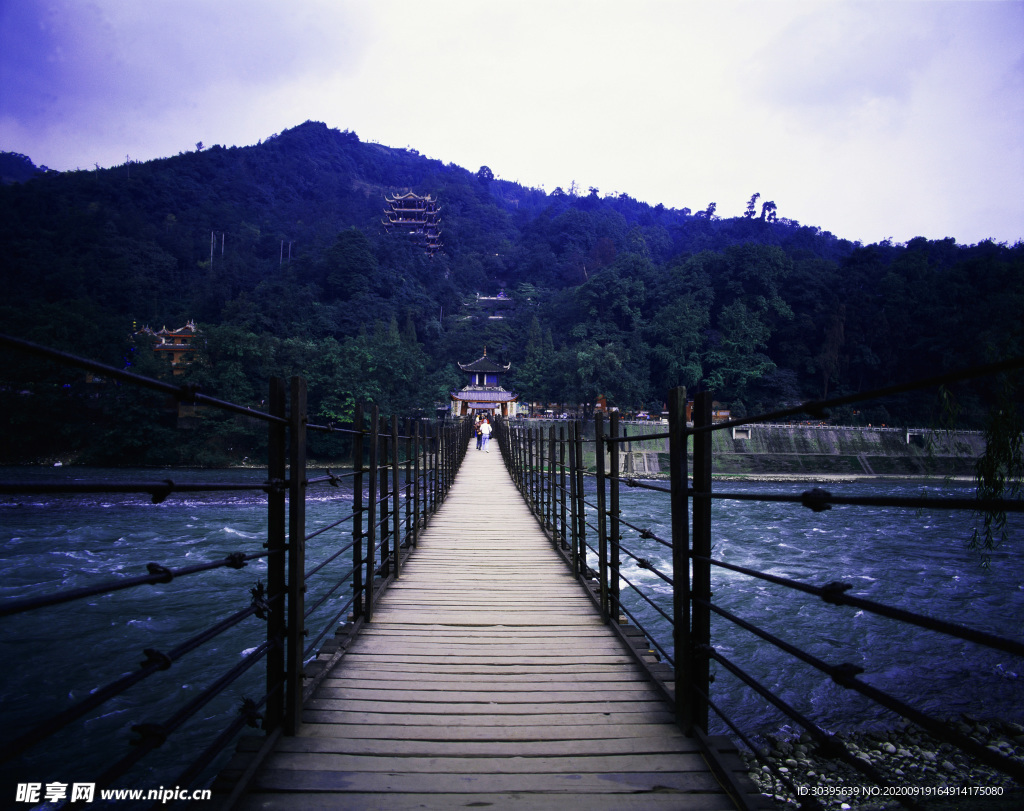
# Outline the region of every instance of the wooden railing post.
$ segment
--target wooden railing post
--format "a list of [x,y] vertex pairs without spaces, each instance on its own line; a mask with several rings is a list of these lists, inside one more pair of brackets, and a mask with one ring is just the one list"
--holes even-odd
[[579,578],[580,573],[579,560],[578,509],[579,510],[576,476],[576,421],[571,421],[568,426],[568,455],[569,469],[568,473],[569,485],[569,528],[570,558],[574,580]]
[[572,452],[574,457],[573,465],[574,471],[574,533],[575,537],[574,574],[577,578],[586,570],[586,517],[583,460],[583,429],[581,420],[574,421],[573,435],[574,439]]
[[606,623],[609,619],[608,592],[607,503],[604,436],[604,415],[598,412],[595,416],[596,481],[597,489],[597,514],[600,605],[602,618]]
[[569,536],[567,524],[567,514],[566,501],[567,497],[566,440],[566,425],[560,425],[558,431],[559,463],[559,486],[558,490],[559,498],[559,541],[563,549],[569,548],[568,540]]
[[611,419],[610,468],[611,477],[610,484],[609,525],[609,610],[613,620],[617,622],[621,615],[619,603],[620,580],[619,576],[620,566],[620,523],[619,488],[620,466],[619,421],[619,412],[612,412]]
[[374,606],[374,586],[376,563],[378,496],[378,462],[379,440],[379,407],[374,404],[371,408],[370,419],[369,456],[367,474],[368,493],[367,506],[366,564],[365,569],[366,575],[364,609],[366,621],[372,621]]
[[[693,486],[694,490],[692,547],[692,577],[691,652],[694,677],[691,695],[692,708],[691,715],[693,724],[706,733],[708,728],[709,708],[706,697],[709,693],[710,677],[710,659],[706,652],[710,649],[710,611],[701,601],[711,602],[711,568],[707,560],[697,560],[698,557],[711,558],[711,546],[712,434],[709,430],[694,435]],[[694,406],[694,428],[709,428],[712,423],[712,392],[702,392],[696,396]]]
[[419,521],[420,511],[420,477],[421,473],[420,456],[421,445],[420,440],[420,419],[412,420],[411,433],[411,444],[412,472],[411,511],[410,522],[412,534],[411,542],[413,547],[417,547],[420,527]]
[[393,562],[391,553],[390,534],[391,523],[390,518],[389,457],[390,439],[387,428],[387,417],[380,417],[379,436],[380,446],[378,464],[379,475],[380,527],[379,534],[380,540],[379,549],[381,577],[386,577],[390,572]]
[[434,480],[433,473],[434,423],[426,422],[424,426],[425,433],[424,440],[424,468],[423,472],[424,480],[423,486],[424,490],[423,501],[423,521],[425,526],[433,509],[434,500],[433,495]]
[[557,543],[558,535],[556,521],[556,498],[557,494],[556,487],[557,480],[556,469],[555,440],[555,426],[551,424],[549,428],[548,451],[548,486],[547,509],[547,524],[552,530]]
[[364,463],[364,412],[362,403],[358,403],[355,408],[354,421],[353,460],[353,527],[352,534],[353,550],[353,614],[354,618],[362,618],[364,611],[364,596],[363,591],[365,567],[364,550],[364,510],[363,493],[365,468]]
[[297,376],[291,378],[291,397],[289,417],[290,443],[289,500],[287,640],[286,653],[285,734],[293,736],[301,723],[303,692],[303,664],[305,641],[304,597],[305,587],[305,505],[306,473],[306,380]]
[[693,727],[692,710],[690,700],[693,681],[690,624],[689,520],[687,441],[689,434],[686,423],[686,388],[679,387],[670,389],[668,403],[671,524],[673,575],[673,609],[675,698],[676,720],[685,731]]
[[[286,681],[286,646],[285,639],[287,623],[287,516],[286,495],[287,425],[272,421],[268,426],[268,483],[277,486],[268,493],[267,588],[267,637],[268,645],[266,679],[267,700],[263,728],[269,733],[281,725],[284,714],[284,693]],[[287,419],[285,380],[279,377],[272,377],[269,382],[269,414],[280,419]]]
[[535,483],[537,515],[542,527],[546,524],[546,499],[545,472],[546,454],[543,428],[538,426],[536,430],[537,442],[537,450],[536,457],[537,467],[535,477]]
[[399,456],[399,427],[398,417],[393,415],[391,419],[391,434],[390,438],[391,456],[392,535],[394,578],[400,577],[401,567],[401,547],[402,543],[399,474],[400,461]]

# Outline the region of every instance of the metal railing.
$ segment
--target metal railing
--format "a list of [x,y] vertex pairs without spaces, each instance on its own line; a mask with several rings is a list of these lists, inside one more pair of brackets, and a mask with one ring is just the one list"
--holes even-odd
[[[0,482],[0,495],[115,493],[149,495],[155,504],[183,493],[225,492],[262,494],[266,501],[266,540],[260,547],[244,547],[220,559],[191,565],[168,561],[148,563],[145,573],[111,578],[92,585],[0,601],[0,617],[7,618],[152,584],[171,584],[215,570],[244,570],[251,561],[266,561],[266,580],[240,586],[248,592],[245,606],[232,610],[232,595],[219,592],[208,613],[224,617],[184,640],[168,640],[166,648],[148,647],[137,665],[138,652],[124,651],[125,662],[113,670],[124,674],[94,689],[83,683],[80,698],[61,706],[41,706],[30,729],[1,727],[0,764],[16,768],[53,735],[88,721],[113,700],[254,617],[267,624],[263,641],[217,673],[204,671],[207,683],[169,717],[155,721],[141,717],[129,727],[136,738],[123,740],[122,752],[95,781],[96,791],[113,785],[149,753],[159,748],[217,697],[258,664],[266,670],[262,695],[244,699],[234,719],[204,742],[201,752],[190,742],[191,759],[172,784],[183,789],[209,779],[208,766],[246,726],[262,726],[269,738],[294,734],[301,721],[304,702],[336,658],[337,638],[349,638],[371,619],[377,599],[400,573],[404,557],[415,549],[420,532],[447,495],[468,446],[471,424],[382,419],[376,407],[357,406],[353,425],[344,429],[308,423],[305,382],[301,377],[270,379],[268,413],[207,396],[193,389],[138,375],[0,334],[0,346],[100,374],[108,378],[262,422],[267,430],[267,462],[264,479],[232,482],[119,481],[83,482],[62,480]],[[345,435],[352,441],[352,471],[314,475],[307,464],[307,441],[311,433]],[[326,510],[349,497],[352,510],[309,533],[307,510]],[[116,752],[117,740],[97,741],[82,733],[81,746]],[[310,500],[307,495],[316,488],[336,489],[337,501]],[[322,560],[307,562],[307,543],[316,537]],[[307,587],[316,584],[317,597],[306,604]]]
[[[945,510],[1023,512],[1022,500],[948,497],[840,496],[819,488],[789,493],[717,492],[713,486],[712,433],[747,424],[775,421],[802,413],[823,415],[827,408],[1024,368],[1024,360],[1016,360],[833,400],[812,402],[770,414],[713,424],[711,392],[696,395],[692,423],[686,423],[686,389],[670,390],[667,432],[644,434],[643,440],[667,440],[670,471],[666,482],[624,476],[620,449],[638,438],[627,434],[615,413],[607,423],[602,414],[595,415],[594,440],[584,440],[584,423],[575,420],[546,428],[499,420],[495,432],[512,477],[544,529],[599,608],[674,705],[679,726],[707,743],[711,712],[759,758],[760,749],[713,696],[711,663],[717,664],[810,736],[826,757],[844,762],[878,786],[891,785],[878,768],[846,747],[838,737],[749,674],[745,664],[728,656],[712,636],[712,615],[751,635],[758,644],[771,646],[818,671],[824,681],[832,681],[912,723],[970,757],[1024,785],[1024,762],[978,741],[946,719],[932,717],[903,700],[859,679],[864,669],[851,663],[829,663],[794,643],[760,627],[758,615],[741,617],[714,601],[716,572],[730,572],[820,598],[826,608],[845,606],[900,622],[906,630],[923,629],[1024,658],[1024,640],[998,636],[963,624],[852,595],[850,582],[809,583],[741,566],[713,554],[712,501],[719,500],[778,502],[820,513],[839,505]],[[661,493],[672,524],[670,537],[661,537],[621,512],[621,486]],[[656,591],[630,579],[621,567],[623,559],[652,574],[665,588]],[[765,761],[775,776],[806,807],[819,807],[814,796],[800,797],[792,780],[770,760]],[[641,539],[662,549],[672,566],[659,568],[637,542]],[[583,444],[593,442],[594,472],[584,469]],[[641,612],[670,627],[668,634],[643,621]],[[912,795],[894,797],[913,808]]]

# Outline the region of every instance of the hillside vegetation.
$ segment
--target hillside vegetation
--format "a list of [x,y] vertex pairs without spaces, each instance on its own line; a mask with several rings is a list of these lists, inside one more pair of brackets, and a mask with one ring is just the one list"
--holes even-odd
[[[1024,246],[915,239],[906,244],[861,245],[786,218],[769,194],[751,196],[745,216],[720,219],[714,202],[692,212],[569,187],[548,193],[496,179],[488,167],[470,170],[308,122],[251,147],[207,147],[173,157],[94,171],[36,172],[23,156],[7,156],[19,179],[0,188],[3,331],[117,366],[131,365],[150,375],[169,374],[134,332],[142,326],[177,328],[192,318],[202,330],[201,356],[181,379],[215,396],[260,406],[268,376],[302,374],[309,380],[311,413],[318,422],[345,421],[356,401],[376,402],[385,413],[429,413],[463,382],[455,364],[487,354],[513,364],[508,385],[528,401],[592,404],[603,394],[612,406],[661,410],[668,387],[710,388],[738,414],[869,388],[1023,353]],[[247,455],[260,443],[260,430],[203,416],[184,439],[165,403],[22,359],[6,357],[0,370],[0,406],[9,425],[0,453],[8,461],[71,453],[81,460],[131,463],[218,462]],[[952,388],[945,397],[909,396],[834,415],[845,423],[937,425],[953,414],[961,427],[979,427],[998,391],[989,383]],[[412,241],[381,226],[385,196],[407,190],[439,199],[444,250],[429,257]],[[119,408],[139,416],[138,429],[124,429],[113,421]],[[499,313],[476,301],[501,291],[507,296]]]

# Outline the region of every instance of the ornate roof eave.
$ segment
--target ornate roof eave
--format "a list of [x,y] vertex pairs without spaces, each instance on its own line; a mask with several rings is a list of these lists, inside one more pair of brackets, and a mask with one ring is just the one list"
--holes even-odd
[[394,202],[411,199],[428,201],[432,203],[435,199],[428,194],[424,196],[418,195],[410,191],[401,194],[397,194],[391,197],[385,194],[385,200],[388,202]]
[[467,372],[479,372],[483,373],[490,372],[494,372],[501,373],[509,371],[511,364],[500,365],[495,363],[485,356],[476,360],[469,364],[458,364],[461,370]]
[[511,392],[502,391],[498,392],[494,391],[489,392],[477,389],[475,390],[465,390],[456,391],[450,392],[452,400],[470,402],[483,402],[504,403],[517,402],[519,395]]

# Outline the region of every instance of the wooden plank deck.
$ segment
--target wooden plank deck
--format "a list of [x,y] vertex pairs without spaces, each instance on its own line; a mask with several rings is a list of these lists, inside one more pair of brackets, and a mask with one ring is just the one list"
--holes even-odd
[[457,808],[572,809],[699,809],[713,811],[736,808],[709,769],[694,740],[682,735],[669,709],[617,637],[610,632],[543,533],[511,482],[494,442],[488,454],[470,449],[449,495],[368,624],[307,703],[299,735],[279,739],[236,807],[247,809],[453,809]]

